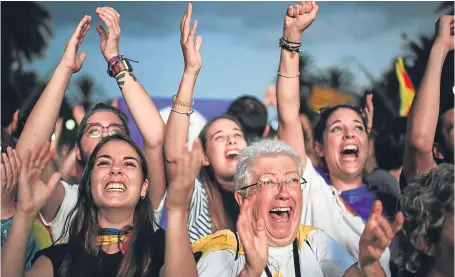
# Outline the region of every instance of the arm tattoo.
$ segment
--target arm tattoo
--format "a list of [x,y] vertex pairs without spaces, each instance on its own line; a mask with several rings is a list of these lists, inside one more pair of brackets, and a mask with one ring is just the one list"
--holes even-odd
[[124,84],[125,73],[120,73],[122,74],[117,75],[117,77],[115,78],[119,87],[120,87],[121,89]]
[[129,74],[133,79],[133,80],[137,82],[138,81],[134,74],[131,72],[129,72]]

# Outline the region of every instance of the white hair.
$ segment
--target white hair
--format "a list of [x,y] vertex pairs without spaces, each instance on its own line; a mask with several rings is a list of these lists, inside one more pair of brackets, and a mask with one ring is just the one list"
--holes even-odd
[[[238,191],[244,187],[250,185],[251,181],[251,174],[250,170],[251,162],[262,157],[271,156],[286,156],[291,158],[295,161],[299,168],[299,174],[302,178],[303,167],[300,156],[294,149],[284,142],[280,140],[263,139],[247,147],[241,152],[237,158],[238,163],[236,169],[234,179],[235,191]],[[244,196],[246,195],[246,191],[239,191]]]

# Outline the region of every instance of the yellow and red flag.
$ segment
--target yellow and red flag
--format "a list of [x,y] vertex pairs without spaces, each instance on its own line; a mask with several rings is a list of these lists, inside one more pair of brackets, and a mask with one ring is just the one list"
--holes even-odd
[[403,60],[400,56],[395,63],[395,68],[397,76],[400,86],[400,108],[399,112],[400,116],[404,117],[408,115],[412,104],[415,93],[415,89],[406,70],[404,66]]

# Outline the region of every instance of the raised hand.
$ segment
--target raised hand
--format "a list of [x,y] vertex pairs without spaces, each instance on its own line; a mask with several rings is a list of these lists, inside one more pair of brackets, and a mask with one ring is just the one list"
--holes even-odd
[[367,222],[364,230],[360,238],[359,245],[359,263],[364,268],[379,260],[384,251],[391,243],[393,238],[397,232],[401,230],[404,222],[404,216],[402,212],[398,212],[395,217],[395,221],[391,224],[389,224],[388,220],[382,216],[382,203],[378,200],[376,200],[373,205],[371,214]]
[[192,195],[192,190],[194,186],[194,183],[201,169],[203,160],[203,151],[201,143],[198,139],[193,142],[192,150],[190,152],[185,144],[182,150],[182,154],[175,162],[175,175],[171,178],[169,183],[167,200],[166,201],[167,209],[172,210],[187,211],[189,208]]
[[253,195],[244,200],[240,208],[240,214],[236,223],[241,243],[244,249],[246,262],[241,276],[261,276],[268,261],[268,242],[265,231],[265,221],[261,218],[256,221],[253,215],[253,205],[256,199],[256,195]]
[[198,24],[198,21],[194,21],[193,25],[194,26],[190,27],[192,15],[192,5],[193,4],[189,3],[180,25],[181,37],[180,41],[184,57],[185,68],[185,72],[197,75],[202,67],[202,61],[200,53],[202,42],[202,37],[198,35],[195,40],[195,35]]
[[22,160],[22,165],[19,177],[18,204],[19,210],[32,216],[33,217],[37,215],[39,211],[44,205],[48,199],[57,184],[61,178],[61,174],[57,172],[52,175],[47,184],[43,182],[40,178],[44,169],[49,162],[53,154],[49,150],[50,146],[48,142],[32,150],[34,151],[26,150]]
[[436,24],[436,38],[435,43],[439,43],[445,47],[447,52],[453,50],[454,48],[454,16],[452,15],[442,15]]
[[16,151],[11,147],[7,147],[6,153],[1,153],[1,159],[2,161],[0,166],[1,182],[1,189],[2,194],[9,193],[15,188],[18,182],[19,174],[21,167],[22,162],[19,156]]
[[306,29],[312,24],[316,17],[319,7],[314,1],[303,1],[298,4],[293,5],[288,8],[285,17],[284,21],[283,34],[283,38],[288,41],[298,43],[301,41],[301,37],[305,29]]
[[62,59],[60,64],[69,70],[74,73],[78,72],[81,68],[86,56],[85,52],[77,53],[90,27],[91,20],[91,16],[87,15],[82,18],[72,36],[66,45]]
[[371,132],[373,125],[374,106],[373,103],[373,94],[368,94],[366,97],[365,108],[364,106],[363,113],[364,115],[367,120],[367,126],[368,132]]
[[118,12],[112,8],[104,6],[106,7],[97,7],[96,12],[100,18],[105,24],[107,27],[108,31],[107,35],[103,25],[97,24],[96,28],[100,36],[100,45],[101,51],[103,55],[107,62],[113,57],[119,54],[120,28],[120,16]]

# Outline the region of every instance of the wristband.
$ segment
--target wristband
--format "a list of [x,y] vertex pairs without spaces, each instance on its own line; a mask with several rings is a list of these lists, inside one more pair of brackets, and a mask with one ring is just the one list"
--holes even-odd
[[117,62],[116,62],[108,69],[108,73],[110,77],[114,77],[117,76],[120,72],[125,71],[132,72],[133,70],[132,66],[131,65],[128,60],[124,59],[122,59]]
[[119,60],[124,56],[120,55],[117,55],[109,59],[108,63],[108,67],[112,66],[112,65],[115,61]]

